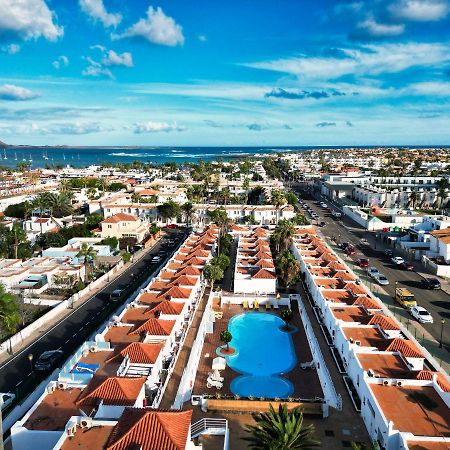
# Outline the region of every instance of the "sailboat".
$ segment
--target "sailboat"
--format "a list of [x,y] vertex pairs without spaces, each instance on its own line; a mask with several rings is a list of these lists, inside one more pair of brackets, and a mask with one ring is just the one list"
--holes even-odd
[[63,158],[64,162],[66,158],[65,155],[66,154],[63,154]]
[[44,150],[42,158],[45,160],[48,160],[49,159],[47,154],[45,152]]
[[29,161],[31,164],[33,162],[32,157],[30,152],[30,156]]
[[14,156],[15,154],[14,160],[17,161],[18,160],[16,151],[15,153]]
[[7,160],[8,159],[6,153],[6,149],[4,149],[4,158],[2,159]]

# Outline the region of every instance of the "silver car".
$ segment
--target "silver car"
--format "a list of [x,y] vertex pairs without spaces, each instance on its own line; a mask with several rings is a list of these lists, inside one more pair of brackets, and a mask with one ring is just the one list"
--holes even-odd
[[420,306],[413,306],[409,311],[412,316],[418,321],[421,323],[433,323],[433,319],[430,313],[424,308]]
[[383,285],[389,285],[389,281],[386,277],[386,276],[379,272],[373,276],[375,280],[376,280],[378,284]]

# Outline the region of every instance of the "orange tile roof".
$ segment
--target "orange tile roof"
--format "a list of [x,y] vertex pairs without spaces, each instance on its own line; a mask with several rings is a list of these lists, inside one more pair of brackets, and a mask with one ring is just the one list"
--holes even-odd
[[257,266],[259,266],[263,268],[273,268],[275,267],[272,261],[265,259],[260,259],[254,264]]
[[153,313],[158,312],[169,315],[177,315],[181,313],[184,307],[184,303],[174,302],[167,300],[165,300],[161,302],[156,306],[148,311],[149,314]]
[[140,334],[144,332],[148,333],[149,335],[158,336],[169,336],[171,333],[174,326],[175,322],[174,320],[166,320],[151,318],[131,332],[130,334]]
[[127,355],[131,364],[154,364],[156,361],[164,345],[163,343],[149,343],[135,342],[128,345],[119,352],[119,355],[114,355],[110,360],[111,361],[119,356],[125,358]]
[[406,358],[425,358],[422,354],[410,340],[398,338],[394,338],[389,344],[385,350],[393,352],[400,352]]
[[194,286],[197,284],[198,278],[196,277],[190,277],[185,275],[181,275],[176,277],[165,286]]
[[252,278],[259,279],[276,279],[276,275],[274,273],[262,268],[256,273],[252,276]]
[[189,266],[181,269],[176,272],[176,275],[183,275],[196,276],[200,276],[202,272],[200,268]]
[[77,406],[96,405],[99,401],[103,401],[103,404],[107,405],[128,406],[133,406],[146,380],[146,377],[110,377],[106,378],[94,376],[84,390],[80,394],[76,402]]
[[184,265],[200,266],[204,266],[206,263],[206,259],[202,259],[198,257],[192,257],[189,259],[185,259],[184,261]]
[[157,295],[157,298],[164,298],[170,300],[171,298],[182,299],[188,299],[190,296],[192,289],[184,288],[177,286],[171,286],[171,287],[162,292]]
[[442,373],[438,372],[434,372],[427,370],[421,370],[417,375],[417,379],[420,380],[432,380],[433,375],[436,374],[437,376],[437,383],[441,388],[442,390],[446,392],[450,392],[450,384],[446,379]]
[[372,317],[368,322],[369,325],[379,325],[381,329],[386,330],[399,330],[400,328],[395,320],[383,314],[376,314],[372,316]]
[[118,213],[111,216],[101,222],[102,223],[118,223],[124,221],[137,221],[140,219],[135,216],[128,214],[122,213]]
[[184,450],[186,446],[192,415],[192,411],[168,411],[144,409],[126,408],[113,430],[105,450],[130,450],[139,448],[141,450]]
[[260,251],[254,255],[256,257],[260,259],[270,259],[271,261],[272,257],[270,253],[265,252]]
[[379,303],[375,300],[370,297],[364,296],[360,296],[351,304],[356,305],[364,306],[367,309],[380,309],[381,307]]

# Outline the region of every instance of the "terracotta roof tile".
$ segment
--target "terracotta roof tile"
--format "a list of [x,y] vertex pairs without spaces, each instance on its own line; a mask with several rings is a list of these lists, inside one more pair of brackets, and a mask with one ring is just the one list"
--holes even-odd
[[118,213],[113,215],[102,221],[102,223],[118,223],[124,221],[137,221],[140,219],[135,216],[128,214],[122,213]]
[[186,266],[188,267],[184,267],[177,271],[176,274],[177,276],[181,275],[196,276],[200,276],[202,272],[201,269],[197,268],[198,267]]
[[276,275],[272,272],[269,271],[265,269],[261,269],[253,275],[252,278],[259,279],[276,279]]
[[110,377],[106,378],[94,376],[84,390],[80,394],[76,402],[77,406],[96,405],[99,401],[103,401],[103,404],[107,405],[128,406],[133,406],[146,380],[146,377],[137,377],[133,378],[127,377]]
[[424,358],[424,357],[415,346],[412,342],[406,339],[396,338],[389,343],[386,349],[386,351],[396,352],[400,352],[405,358]]
[[135,364],[154,364],[156,361],[163,347],[164,343],[147,343],[135,342],[128,345],[120,351],[118,355],[114,355],[109,361],[111,361],[119,356],[119,355],[124,358],[128,356],[130,363]]
[[184,303],[174,302],[167,300],[165,300],[159,303],[159,304],[148,311],[149,314],[153,313],[158,312],[169,315],[177,315],[181,313],[184,307]]
[[186,275],[181,275],[176,277],[166,285],[169,286],[194,286],[197,284],[198,278],[196,277],[190,277]]
[[438,375],[437,376],[437,383],[441,388],[442,390],[446,392],[450,392],[450,384],[446,379],[442,373],[438,372],[434,372],[427,370],[421,370],[417,375],[417,379],[420,380],[432,380],[434,374]]
[[167,411],[143,409],[127,408],[122,415],[113,430],[105,450],[130,450],[134,449],[147,450],[184,450],[189,433],[189,428],[191,423],[192,411]]
[[259,259],[255,264],[256,266],[260,266],[262,268],[273,268],[275,267],[272,261],[265,259]]
[[174,320],[166,320],[151,318],[131,332],[130,334],[140,334],[145,332],[150,335],[157,336],[169,336],[171,333],[174,326],[175,322]]
[[374,314],[368,322],[369,325],[379,325],[381,329],[386,330],[398,330],[400,329],[396,321],[393,319],[383,314]]
[[190,296],[192,290],[187,288],[183,288],[178,286],[171,286],[171,287],[162,292],[157,295],[157,298],[164,298],[168,300],[172,298],[181,299],[188,299]]

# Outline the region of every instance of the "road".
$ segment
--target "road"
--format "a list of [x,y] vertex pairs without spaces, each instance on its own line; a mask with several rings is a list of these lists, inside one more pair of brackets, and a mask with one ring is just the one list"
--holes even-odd
[[[442,329],[442,344],[450,353],[450,296],[443,290],[426,290],[419,287],[422,276],[413,271],[407,271],[393,264],[384,253],[385,246],[380,241],[375,239],[375,234],[364,229],[346,217],[337,220],[328,212],[315,203],[315,199],[303,191],[296,191],[299,195],[320,217],[319,222],[323,220],[328,224],[320,228],[325,237],[335,236],[338,243],[347,242],[353,244],[358,253],[350,258],[345,258],[350,264],[359,258],[364,256],[369,259],[370,266],[374,266],[387,277],[390,282],[388,286],[378,286],[376,282],[368,277],[359,269],[359,272],[364,280],[369,282],[369,286],[386,302],[386,296],[392,297],[394,294],[396,281],[398,287],[404,287],[410,290],[416,297],[418,305],[425,307],[434,318],[434,324],[422,324],[416,328],[423,327],[436,341],[440,342]],[[394,307],[395,311],[405,317],[411,316],[399,307]],[[363,238],[369,240],[370,246],[361,246],[359,241]],[[417,262],[413,262],[417,268],[424,271]],[[388,304],[393,305],[393,300],[389,299]],[[444,319],[446,323],[442,327],[441,320]],[[330,204],[326,199],[324,202]]]
[[[29,355],[32,354],[34,362],[43,351],[61,348],[68,358],[85,340],[88,336],[98,328],[101,324],[121,304],[109,301],[109,294],[116,289],[126,289],[140,274],[150,275],[157,265],[151,263],[151,259],[166,243],[158,242],[150,251],[137,262],[126,270],[116,279],[77,308],[69,315],[29,346],[7,360],[0,368],[0,392],[7,392],[20,393],[21,398],[49,374],[43,373],[38,374],[32,370]],[[180,241],[182,233],[170,229],[172,236]],[[166,259],[170,257],[172,250],[167,254]]]

